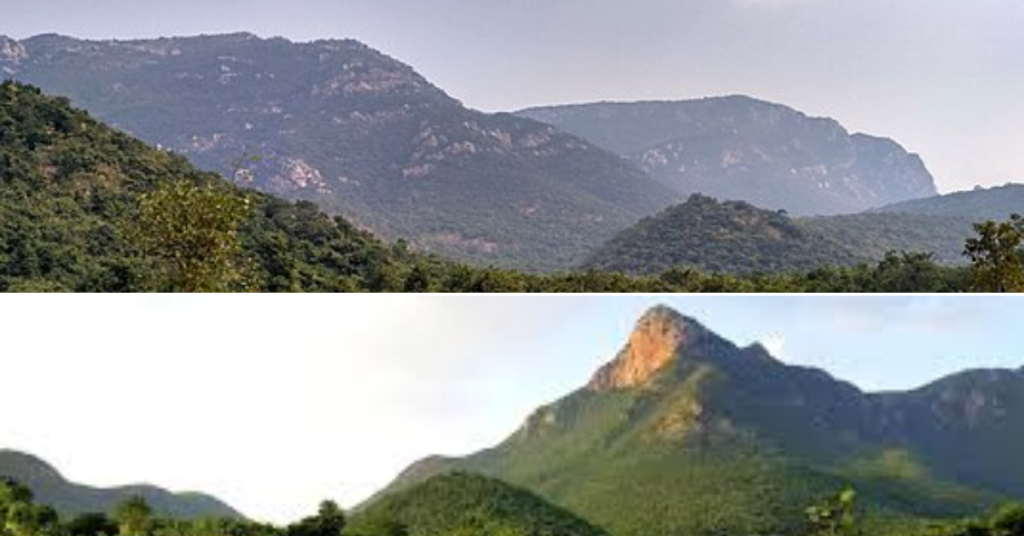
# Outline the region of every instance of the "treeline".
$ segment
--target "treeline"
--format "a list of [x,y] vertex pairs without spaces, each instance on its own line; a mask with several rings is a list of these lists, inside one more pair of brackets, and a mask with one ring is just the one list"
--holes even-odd
[[[113,513],[88,513],[64,520],[51,507],[35,504],[30,489],[9,479],[0,479],[0,533],[4,536],[407,536],[418,534],[436,536],[533,536],[537,534],[557,534],[560,527],[570,534],[599,534],[603,532],[565,513],[570,519],[543,519],[541,523],[529,518],[536,511],[551,517],[551,512],[560,512],[555,506],[533,504],[515,513],[523,525],[538,525],[526,532],[500,519],[511,513],[495,506],[503,501],[477,496],[468,499],[471,504],[491,504],[490,509],[472,512],[455,511],[467,503],[464,489],[456,489],[449,499],[434,493],[428,504],[417,504],[411,512],[403,513],[400,508],[379,508],[367,515],[357,515],[353,522],[337,504],[331,501],[322,502],[317,513],[286,526],[279,526],[240,519],[171,519],[157,515],[143,499],[136,497],[121,503]],[[868,523],[856,503],[856,492],[845,490],[805,509],[805,526],[797,535],[803,536],[1024,536],[1024,504],[1008,504],[986,517],[928,523],[921,528],[897,528]],[[415,530],[398,520],[404,516],[414,518],[418,524]],[[451,519],[458,519],[460,524],[452,526]]]
[[140,496],[130,499],[121,504],[110,514],[100,512],[83,514],[67,520],[62,519],[51,507],[35,504],[31,490],[9,479],[0,479],[0,533],[4,536],[344,536],[406,536],[407,528],[397,523],[380,522],[372,526],[372,533],[355,533],[347,530],[347,516],[335,503],[325,500],[316,514],[289,525],[282,527],[240,519],[218,518],[188,520],[160,517]]

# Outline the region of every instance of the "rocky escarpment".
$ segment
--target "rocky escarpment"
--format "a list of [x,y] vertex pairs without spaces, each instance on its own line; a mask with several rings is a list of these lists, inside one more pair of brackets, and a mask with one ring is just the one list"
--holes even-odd
[[689,340],[699,334],[701,330],[695,323],[669,307],[660,306],[652,309],[642,316],[630,336],[627,344],[617,357],[598,371],[588,385],[590,389],[598,391],[633,388],[644,385],[679,358]]
[[14,73],[20,63],[28,57],[28,53],[25,47],[20,42],[5,36],[0,35],[0,68],[6,76]]
[[790,108],[745,97],[727,97],[675,102],[608,103],[529,109],[519,115],[548,122],[634,161],[655,178],[684,195],[699,193],[726,200],[743,200],[765,209],[786,210],[795,215],[823,215],[858,212],[890,203],[935,195],[937,191],[932,177],[918,156],[909,153],[893,140],[849,132],[834,119],[810,117]]

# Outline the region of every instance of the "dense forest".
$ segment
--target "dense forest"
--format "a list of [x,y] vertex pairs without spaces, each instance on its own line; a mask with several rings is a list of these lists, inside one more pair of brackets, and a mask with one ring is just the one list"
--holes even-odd
[[471,267],[413,251],[403,240],[389,245],[340,217],[329,217],[309,202],[292,203],[228,184],[216,175],[195,170],[184,158],[154,148],[99,123],[61,99],[44,96],[38,89],[12,82],[0,84],[0,291],[357,291],[462,292],[946,292],[1019,289],[1024,279],[1020,250],[1022,221],[978,225],[978,238],[967,244],[973,267],[950,267],[938,264],[930,254],[893,252],[880,262],[849,267],[823,267],[798,273],[733,275],[707,273],[679,267],[646,278],[596,271],[538,275],[503,269]]

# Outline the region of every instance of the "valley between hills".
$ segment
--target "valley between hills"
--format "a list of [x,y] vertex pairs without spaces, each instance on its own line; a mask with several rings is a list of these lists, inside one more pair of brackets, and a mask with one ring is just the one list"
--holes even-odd
[[195,493],[173,494],[152,486],[99,489],[69,482],[44,461],[23,453],[0,451],[0,517],[6,530],[17,536],[212,536],[438,536],[843,535],[919,536],[1016,535],[1024,528],[1024,506],[1006,506],[1024,498],[1024,475],[1018,462],[1024,433],[1024,369],[966,370],[905,392],[868,393],[819,369],[786,365],[759,344],[741,347],[667,306],[656,306],[641,317],[619,353],[579,389],[534,411],[504,442],[462,458],[428,457],[405,470],[390,485],[349,513],[328,500],[311,516],[284,527],[254,522],[212,496]]
[[[690,292],[709,291],[816,292],[934,292],[1019,290],[1024,281],[1019,258],[1021,223],[1009,220],[1024,204],[1024,185],[939,196],[926,163],[891,139],[850,132],[833,119],[811,117],[789,107],[740,96],[666,102],[610,103],[536,108],[492,115],[468,108],[405,64],[354,40],[291,41],[238,34],[127,41],[89,41],[49,33],[23,40],[0,38],[0,68],[6,77],[0,110],[2,179],[0,186],[0,290],[99,291],[265,291]],[[174,229],[195,227],[205,239],[187,241]],[[227,204],[236,208],[215,216],[202,210]],[[229,244],[215,255],[203,246]],[[987,220],[1005,223],[974,229]]]

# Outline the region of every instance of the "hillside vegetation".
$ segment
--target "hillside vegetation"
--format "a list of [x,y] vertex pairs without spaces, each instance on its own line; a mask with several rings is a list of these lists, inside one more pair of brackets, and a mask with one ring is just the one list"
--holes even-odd
[[466,108],[408,66],[352,39],[300,43],[241,34],[130,41],[89,41],[54,35],[37,36],[18,43],[26,55],[4,66],[18,80],[71,99],[102,120],[183,155],[200,168],[216,171],[242,185],[291,200],[306,200],[388,240],[406,239],[420,250],[478,264],[539,271],[566,269],[618,230],[672,202],[676,194],[619,157],[543,123],[507,114],[487,114]]
[[588,269],[622,272],[635,275],[653,275],[675,268],[688,268],[701,271],[738,274],[800,272],[810,271],[823,266],[855,266],[859,264],[877,262],[893,251],[932,253],[937,261],[952,264],[964,264],[964,242],[972,234],[971,221],[961,217],[920,215],[896,213],[852,215],[794,219],[784,212],[764,210],[745,202],[716,200],[706,196],[694,195],[685,203],[674,206],[623,231],[596,251],[581,267]]
[[387,497],[355,515],[349,527],[350,533],[374,536],[372,527],[382,525],[388,520],[399,523],[407,528],[409,536],[608,536],[605,532],[566,510],[552,505],[529,492],[489,478],[462,473],[451,473],[432,478],[412,488]]
[[[801,272],[740,276],[677,267],[645,278],[597,271],[571,272],[542,277],[498,268],[475,268],[430,256],[401,241],[390,245],[339,217],[330,218],[309,202],[292,203],[226,183],[216,175],[195,170],[181,157],[150,147],[70,107],[65,99],[48,97],[32,87],[6,81],[0,89],[0,291],[178,291],[201,290],[246,291],[671,292],[946,292],[973,289],[971,269],[942,267],[927,257],[893,254],[880,261],[846,268],[829,265]],[[983,288],[1010,288],[1000,282],[1021,267],[990,270],[995,280]],[[1014,240],[985,240],[980,248],[987,250]]]
[[914,200],[889,205],[870,211],[877,213],[897,213],[966,218],[976,221],[992,220],[1002,221],[1014,214],[1024,213],[1024,184],[1009,183],[1003,186],[986,189],[983,188]]

